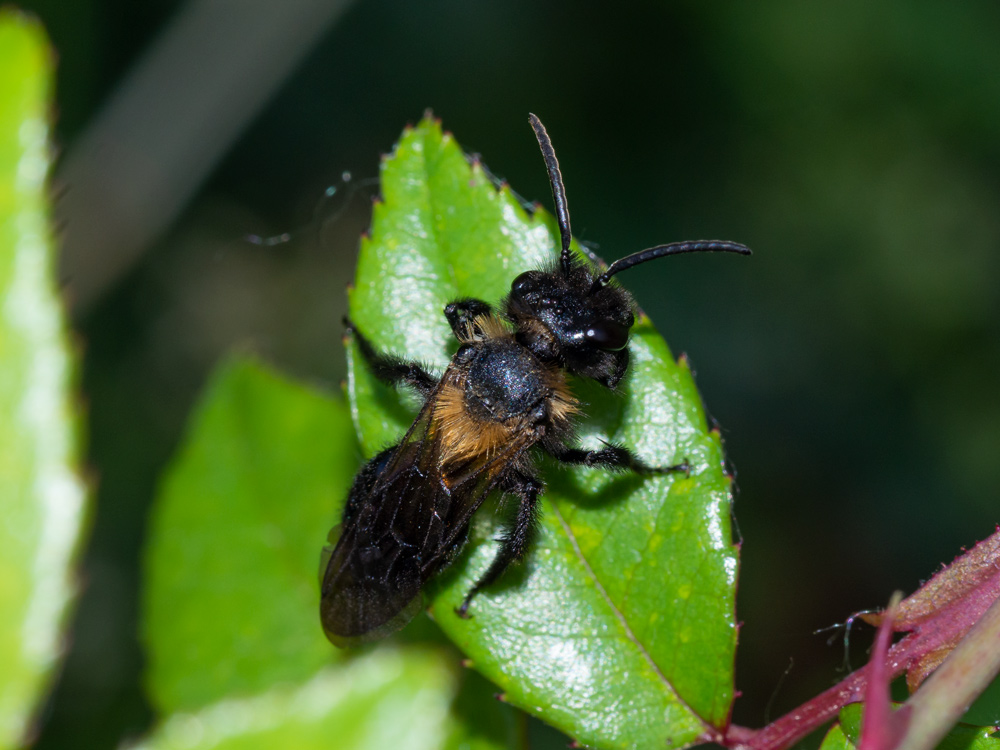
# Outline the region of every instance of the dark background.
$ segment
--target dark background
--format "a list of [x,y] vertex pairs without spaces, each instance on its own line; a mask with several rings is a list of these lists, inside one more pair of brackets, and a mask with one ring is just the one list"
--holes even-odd
[[[753,259],[708,256],[671,259],[623,277],[677,353],[688,352],[708,407],[721,426],[740,483],[736,509],[744,541],[738,607],[743,627],[737,665],[736,722],[757,726],[833,683],[845,651],[812,631],[886,602],[895,588],[910,592],[964,547],[990,534],[999,520],[1000,423],[1000,6],[990,0],[958,3],[847,0],[824,7],[782,0],[735,3],[496,2],[372,0],[352,4],[322,32],[259,112],[251,113],[163,226],[134,243],[132,261],[104,270],[102,245],[77,241],[72,211],[66,212],[63,282],[75,306],[97,507],[68,661],[43,721],[38,747],[112,747],[143,732],[153,719],[141,691],[142,651],[135,632],[146,516],[159,476],[181,437],[188,411],[213,363],[233,346],[250,347],[291,373],[336,389],[345,369],[339,340],[345,292],[374,188],[364,186],[405,125],[431,107],[458,139],[525,197],[551,205],[545,172],[525,116],[529,110],[543,117],[562,162],[576,233],[609,260],[646,246],[677,239],[726,238],[752,245]],[[114,175],[70,167],[129,75],[187,6],[172,1],[42,0],[26,4],[48,27],[59,57],[56,139],[64,158],[58,174],[65,201],[83,201]],[[871,635],[856,631],[853,665],[863,663]],[[291,232],[287,243],[259,246],[245,238]],[[74,292],[85,271],[99,282],[86,296]],[[94,220],[113,221],[125,212],[107,206]],[[353,173],[353,192],[340,181],[345,169]],[[179,88],[200,79],[177,75]]]

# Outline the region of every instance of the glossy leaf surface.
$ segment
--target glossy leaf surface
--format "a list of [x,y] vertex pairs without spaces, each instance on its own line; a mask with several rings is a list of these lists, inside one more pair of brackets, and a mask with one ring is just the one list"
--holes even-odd
[[71,566],[85,525],[85,490],[77,475],[77,427],[71,393],[74,380],[72,359],[54,279],[55,251],[48,220],[47,199],[49,97],[53,62],[45,35],[38,24],[6,9],[0,12],[0,520],[0,742],[0,748],[19,745],[27,723],[41,697],[49,675],[62,650],[62,631],[67,607],[75,592]]
[[160,491],[151,521],[144,628],[149,657],[148,688],[156,706],[164,713],[198,708],[227,697],[257,694],[279,683],[305,680],[342,653],[327,643],[319,623],[317,571],[320,552],[359,463],[358,450],[345,404],[293,382],[250,360],[234,360],[217,371],[192,421],[189,433]]
[[[686,459],[693,468],[690,476],[637,477],[584,469],[568,471],[545,462],[546,490],[537,540],[526,562],[472,602],[472,620],[459,620],[453,610],[492,557],[497,515],[489,505],[481,511],[466,551],[432,587],[432,611],[440,627],[471,657],[477,669],[503,688],[509,701],[545,719],[586,745],[613,747],[685,745],[726,725],[733,695],[733,661],[736,637],[734,602],[738,557],[730,535],[730,488],[718,435],[708,430],[694,381],[684,362],[677,363],[645,317],[633,328],[631,373],[619,395],[580,381],[573,386],[588,408],[579,433],[582,445],[594,447],[602,438],[634,447],[646,462],[664,466]],[[456,346],[441,310],[458,297],[477,297],[496,304],[517,274],[554,260],[554,225],[544,212],[529,216],[507,187],[495,188],[479,164],[470,164],[453,139],[428,118],[406,133],[381,172],[383,202],[376,204],[371,237],[364,239],[350,303],[353,320],[377,347],[426,362],[441,373]],[[349,396],[363,450],[367,456],[398,439],[414,416],[415,401],[374,382],[353,348],[349,349]],[[670,273],[669,261],[658,261],[647,272]],[[526,125],[524,148],[536,148]]]
[[448,728],[448,711],[454,694],[454,677],[438,656],[382,650],[340,668],[325,670],[299,687],[280,686],[252,698],[225,700],[195,712],[175,715],[163,724],[141,748],[148,750],[271,750],[275,748],[295,748],[299,750],[386,750],[433,750],[442,747]]

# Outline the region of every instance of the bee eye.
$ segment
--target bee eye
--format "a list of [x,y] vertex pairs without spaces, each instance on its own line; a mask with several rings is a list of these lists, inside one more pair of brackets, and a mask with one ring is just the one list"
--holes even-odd
[[531,291],[534,286],[534,272],[528,271],[517,276],[513,281],[511,285],[511,289],[512,293],[518,296],[523,296]]
[[585,331],[586,340],[601,349],[607,351],[617,351],[623,349],[628,344],[630,327],[623,325],[611,320],[603,320],[589,327]]

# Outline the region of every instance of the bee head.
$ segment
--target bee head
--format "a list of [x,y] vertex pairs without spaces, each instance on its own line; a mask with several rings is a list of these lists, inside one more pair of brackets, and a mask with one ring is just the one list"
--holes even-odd
[[515,324],[519,340],[541,359],[556,362],[572,373],[593,378],[609,387],[615,387],[627,369],[629,333],[634,323],[633,302],[627,291],[616,285],[595,286],[595,275],[580,263],[572,261],[567,268],[526,271],[515,278],[505,304],[508,318]]
[[572,373],[593,378],[609,387],[615,387],[627,370],[629,333],[634,323],[633,302],[627,291],[611,281],[615,274],[633,266],[664,256],[692,252],[732,252],[749,255],[750,249],[737,243],[715,240],[673,243],[650,248],[618,260],[602,272],[592,272],[574,257],[570,249],[572,234],[567,200],[559,165],[548,134],[538,118],[530,113],[529,119],[542,153],[551,185],[560,237],[561,251],[557,266],[547,270],[528,271],[515,278],[506,301],[507,316],[517,325],[519,341],[543,359],[557,362]]

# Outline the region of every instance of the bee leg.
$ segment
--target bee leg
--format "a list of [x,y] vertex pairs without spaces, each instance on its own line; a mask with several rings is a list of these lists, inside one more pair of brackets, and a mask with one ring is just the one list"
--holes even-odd
[[640,474],[682,472],[690,475],[690,465],[685,461],[674,465],[663,467],[654,467],[647,464],[640,459],[630,450],[623,446],[605,442],[606,448],[592,451],[575,448],[568,448],[562,445],[546,446],[546,450],[560,462],[575,465],[597,466],[613,471],[619,471],[630,470]]
[[471,298],[463,298],[450,303],[444,308],[444,313],[456,338],[463,341],[469,339],[469,330],[473,320],[477,317],[490,314],[491,308],[489,304],[480,300]]
[[518,496],[520,501],[516,518],[512,526],[507,528],[500,540],[500,547],[491,565],[467,594],[456,612],[462,618],[469,619],[468,608],[475,594],[498,579],[511,563],[518,561],[523,557],[530,543],[537,522],[538,510],[538,497],[544,486],[536,479],[520,472],[511,472],[502,486],[505,491]]
[[361,353],[373,375],[382,382],[394,386],[403,383],[412,387],[427,398],[439,382],[419,363],[405,360],[394,355],[377,352],[367,338],[356,328],[351,320],[345,317],[344,322],[350,335],[354,337]]

